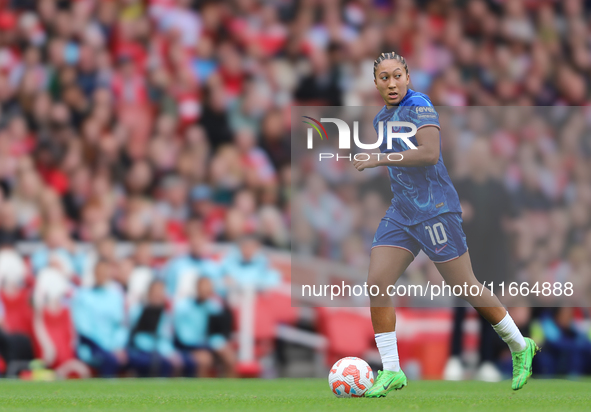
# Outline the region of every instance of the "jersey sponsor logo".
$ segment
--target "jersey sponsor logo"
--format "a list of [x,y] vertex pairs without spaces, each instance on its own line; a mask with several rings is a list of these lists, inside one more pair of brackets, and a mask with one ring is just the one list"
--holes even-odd
[[416,117],[419,119],[436,119],[437,117],[437,115],[433,114],[421,114]]
[[419,119],[435,119],[437,118],[437,114],[434,108],[433,107],[417,106],[415,110],[417,115],[418,120]]

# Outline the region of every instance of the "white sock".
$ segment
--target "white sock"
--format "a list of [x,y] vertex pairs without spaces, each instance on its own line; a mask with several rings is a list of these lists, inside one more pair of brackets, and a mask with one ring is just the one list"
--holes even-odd
[[384,370],[396,372],[400,371],[399,356],[398,356],[396,332],[390,332],[375,334],[375,339],[381,358],[383,365]]
[[511,352],[523,351],[526,347],[526,343],[523,336],[517,327],[515,323],[507,311],[505,316],[497,325],[493,325],[493,328],[505,343],[507,343],[509,347]]

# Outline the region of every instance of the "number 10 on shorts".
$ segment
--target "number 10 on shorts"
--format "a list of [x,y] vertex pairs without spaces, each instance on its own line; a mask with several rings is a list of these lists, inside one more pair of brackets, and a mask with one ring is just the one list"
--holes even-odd
[[448,239],[447,238],[443,224],[440,222],[430,226],[425,226],[425,228],[429,233],[433,245],[446,243]]

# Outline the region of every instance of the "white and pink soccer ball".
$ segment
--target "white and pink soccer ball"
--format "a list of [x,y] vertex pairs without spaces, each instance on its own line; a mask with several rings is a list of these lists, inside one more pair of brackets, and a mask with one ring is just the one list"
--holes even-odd
[[330,389],[338,398],[362,397],[367,390],[373,385],[374,379],[372,370],[368,364],[362,359],[355,357],[345,357],[336,362],[332,367],[329,374],[328,379]]

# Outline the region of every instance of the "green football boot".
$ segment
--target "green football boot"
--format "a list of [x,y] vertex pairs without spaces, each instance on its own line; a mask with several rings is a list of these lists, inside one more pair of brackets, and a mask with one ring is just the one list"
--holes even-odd
[[401,370],[397,372],[389,371],[379,371],[376,379],[372,387],[365,392],[364,396],[371,398],[384,397],[393,390],[397,390],[401,389],[407,385],[407,379],[403,371]]
[[526,348],[521,351],[512,353],[513,370],[512,389],[517,390],[521,389],[526,384],[528,379],[532,374],[532,360],[535,355],[540,349],[532,339],[528,338],[524,338],[526,343]]

